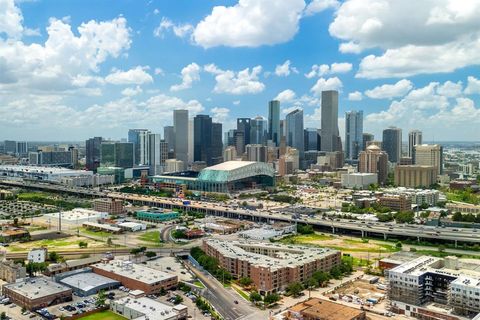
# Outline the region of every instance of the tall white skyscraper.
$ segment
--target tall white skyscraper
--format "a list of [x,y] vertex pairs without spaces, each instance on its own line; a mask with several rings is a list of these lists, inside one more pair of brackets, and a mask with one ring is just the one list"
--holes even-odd
[[165,169],[165,162],[168,158],[168,146],[166,142],[161,139],[161,134],[148,134],[149,155],[149,159],[150,175],[158,175],[163,173]]
[[188,110],[174,110],[173,117],[174,126],[175,146],[175,158],[179,160],[183,161],[184,165],[188,163],[189,144],[188,127],[189,126],[188,121]]
[[134,163],[137,165],[149,165],[149,152],[148,147],[149,145],[148,136],[150,133],[150,131],[146,129],[130,129],[128,133],[128,142],[133,143],[134,149]]
[[418,130],[411,130],[408,135],[409,139],[408,152],[408,157],[411,157],[414,162],[414,149],[415,145],[421,145],[423,142],[422,131]]
[[363,111],[350,111],[346,112],[345,123],[345,148],[346,158],[351,160],[358,159],[358,153],[362,150],[363,140]]

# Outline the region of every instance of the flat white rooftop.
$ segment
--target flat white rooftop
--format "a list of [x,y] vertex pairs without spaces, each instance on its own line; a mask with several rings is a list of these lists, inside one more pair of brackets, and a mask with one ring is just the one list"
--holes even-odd
[[38,299],[44,297],[61,293],[61,292],[70,291],[71,289],[61,284],[52,281],[45,277],[38,277],[34,278],[26,278],[22,279],[23,281],[5,285],[5,287],[29,299]]
[[84,291],[89,291],[98,287],[106,285],[112,285],[119,284],[119,282],[115,280],[90,272],[84,273],[75,274],[71,276],[61,279],[60,282],[67,285],[71,287],[77,288]]
[[187,307],[181,304],[175,306],[171,306],[149,298],[143,297],[139,298],[125,297],[113,302],[117,305],[122,305],[127,308],[134,310],[139,313],[143,314],[143,316],[134,319],[137,320],[141,320],[145,319],[152,320],[158,320],[177,319],[176,315],[182,312],[185,314],[187,313]]
[[[61,216],[62,220],[66,221],[75,222],[77,221],[82,223],[85,219],[93,222],[99,219],[105,218],[109,215],[104,212],[98,212],[98,211],[81,208],[77,208],[70,211],[62,211]],[[59,215],[58,211],[53,213],[49,213],[44,215],[44,216],[53,218],[58,219]]]
[[93,267],[117,274],[121,276],[145,283],[150,285],[158,282],[167,280],[177,278],[177,276],[159,270],[153,269],[143,265],[135,264],[130,261],[113,260],[108,263],[100,263],[93,265]]

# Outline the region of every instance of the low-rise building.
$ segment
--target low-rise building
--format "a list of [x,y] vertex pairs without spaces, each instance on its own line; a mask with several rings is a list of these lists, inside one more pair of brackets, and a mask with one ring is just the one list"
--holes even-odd
[[8,242],[25,239],[29,239],[30,238],[30,234],[26,229],[14,227],[8,227],[10,228],[1,231],[0,234],[0,242]]
[[102,220],[108,218],[108,212],[100,212],[93,210],[81,208],[75,208],[74,210],[68,211],[49,213],[44,215],[45,217],[50,218],[52,223],[56,223],[59,219],[59,215],[61,215],[60,219],[62,224],[68,224],[81,225],[86,222],[97,222],[98,220]]
[[255,285],[260,294],[266,294],[281,291],[285,289],[290,283],[298,281],[303,282],[310,278],[315,271],[329,271],[335,266],[340,264],[341,256],[340,252],[333,249],[296,246],[290,246],[273,243],[265,243],[241,241],[228,241],[217,239],[207,239],[203,241],[202,247],[206,254],[215,258],[219,261],[219,265],[224,268],[236,278],[246,277],[250,277]]
[[98,231],[104,231],[112,233],[117,234],[122,232],[122,228],[108,224],[104,223],[89,222],[85,222],[81,225],[87,229]]
[[30,250],[27,255],[27,259],[29,262],[40,263],[45,262],[47,257],[47,248],[35,248],[31,250]]
[[480,214],[480,205],[476,205],[465,203],[455,202],[451,202],[453,203],[447,203],[446,206],[447,209],[452,212],[470,213],[473,214]]
[[145,230],[146,230],[147,226],[147,225],[143,223],[131,222],[123,222],[116,225],[123,230],[127,231],[134,232]]
[[4,260],[0,262],[0,279],[1,279],[9,283],[13,283],[17,281],[17,279],[25,278],[26,276],[26,269],[22,264],[16,263],[10,260]]
[[430,206],[435,206],[443,196],[440,191],[432,189],[419,189],[400,187],[393,188],[381,189],[386,193],[391,194],[404,195],[410,198],[413,204],[421,205],[423,204],[427,204]]
[[111,290],[120,287],[120,282],[103,276],[98,274],[93,273],[91,268],[84,268],[82,269],[76,270],[62,273],[57,275],[55,278],[56,281],[72,289],[75,294],[82,297],[92,295],[97,293],[102,290]]
[[365,311],[355,308],[326,300],[316,298],[312,298],[308,300],[295,305],[289,308],[285,315],[287,320],[365,320],[367,319]]
[[378,176],[377,173],[347,173],[341,175],[341,181],[342,187],[347,188],[354,188],[363,189],[367,188],[371,185],[373,184],[377,184],[378,180]]
[[72,289],[58,283],[52,281],[45,277],[37,277],[33,278],[25,278],[21,281],[9,284],[3,286],[3,294],[10,299],[10,301],[29,310],[36,310],[60,303],[72,300]]
[[100,262],[102,261],[102,257],[87,257],[89,258],[76,259],[58,263],[53,263],[49,264],[46,271],[45,270],[45,275],[49,276],[53,276],[60,273],[81,269]]
[[152,209],[145,210],[141,210],[136,212],[136,218],[140,220],[143,220],[151,222],[160,222],[172,220],[179,218],[180,214],[177,212],[173,211],[169,211],[158,208],[150,208]]
[[128,319],[143,320],[143,319],[154,320],[175,320],[186,319],[188,316],[188,308],[184,305],[180,304],[173,306],[167,305],[158,301],[144,297],[137,298],[131,297],[125,297],[111,302],[111,309],[116,313]]
[[142,290],[147,294],[153,294],[158,293],[162,290],[168,290],[177,286],[178,280],[177,276],[173,275],[138,264],[135,264],[130,261],[114,260],[108,262],[95,264],[91,266],[93,271],[96,273],[115,280],[120,281],[122,285],[130,289]]
[[389,208],[393,211],[401,212],[402,211],[408,211],[412,209],[411,205],[412,203],[410,198],[404,195],[386,194],[380,197],[379,198],[379,203],[383,206]]
[[102,199],[95,199],[93,202],[93,208],[95,211],[104,212],[115,215],[122,214],[124,211],[123,201],[119,199],[104,198]]

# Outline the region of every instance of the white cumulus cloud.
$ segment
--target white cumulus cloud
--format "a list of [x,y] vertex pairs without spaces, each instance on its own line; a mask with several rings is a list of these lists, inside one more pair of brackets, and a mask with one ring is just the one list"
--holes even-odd
[[279,93],[274,99],[275,100],[277,100],[281,102],[286,102],[286,103],[294,101],[295,97],[296,99],[296,94],[293,90],[289,89],[286,89]]
[[338,77],[327,78],[329,79],[322,78],[318,79],[314,86],[309,90],[315,94],[315,95],[320,96],[322,91],[333,90],[339,90],[341,89],[343,85],[341,81]]
[[381,86],[378,86],[373,89],[365,91],[365,95],[370,98],[375,99],[389,99],[406,95],[413,87],[411,81],[403,79],[394,84],[385,84]]
[[192,87],[193,82],[201,80],[200,79],[200,73],[201,69],[199,65],[195,63],[191,63],[182,69],[181,73],[182,79],[182,83],[180,84],[171,86],[170,89],[172,91],[178,91],[190,88]]
[[193,39],[195,43],[205,48],[220,46],[239,47],[255,47],[283,43],[292,39],[297,32],[299,27],[299,21],[305,6],[304,0],[291,0],[287,1],[269,0],[240,0],[233,6],[215,6],[210,14],[203,19],[195,28],[193,32]]
[[306,78],[320,77],[329,74],[335,74],[346,73],[352,70],[352,66],[353,67],[351,63],[341,62],[343,63],[333,63],[330,65],[326,64],[318,65],[316,64],[312,65],[310,72],[306,74],[305,75]]
[[383,51],[379,54],[372,54],[363,58],[356,77],[369,78],[407,77],[412,75],[444,72],[450,72],[467,66],[480,64],[480,7],[480,2],[476,1],[442,0],[433,0],[417,1],[413,4],[409,1],[375,0],[348,0],[343,2],[338,9],[334,20],[329,27],[330,34],[344,41],[340,46],[340,51],[344,53],[357,53],[370,48],[378,48]]
[[110,74],[106,76],[105,81],[108,83],[116,85],[121,85],[142,84],[149,83],[153,82],[153,77],[145,70],[148,70],[148,67],[137,66],[137,67],[131,69],[126,71],[119,70],[115,70]]
[[291,64],[290,60],[286,60],[283,64],[279,65],[276,66],[275,71],[275,75],[280,76],[285,76],[283,77],[289,76],[292,72],[294,73],[298,73],[298,71],[295,67],[291,66]]
[[225,93],[237,95],[248,94],[254,94],[262,92],[265,88],[265,85],[259,81],[259,75],[262,70],[262,66],[256,66],[251,69],[249,68],[236,72],[231,70],[223,70],[219,68],[214,64],[209,64],[204,67],[204,71],[215,75],[216,84],[214,88],[213,92],[218,93]]
[[363,97],[362,93],[359,91],[353,91],[355,92],[350,92],[348,95],[348,100],[353,101],[361,101]]

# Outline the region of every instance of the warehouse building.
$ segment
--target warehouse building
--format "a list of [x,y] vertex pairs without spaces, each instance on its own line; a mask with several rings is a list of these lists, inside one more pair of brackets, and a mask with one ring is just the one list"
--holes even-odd
[[226,241],[218,239],[207,239],[203,241],[202,248],[207,255],[214,257],[219,261],[219,265],[224,268],[236,278],[248,277],[252,279],[260,294],[267,294],[284,290],[291,283],[299,281],[303,282],[312,277],[314,271],[323,271],[328,272],[334,267],[339,265],[341,261],[341,253],[335,250],[324,248],[320,248],[296,246],[295,247],[273,243],[265,243],[242,241]]
[[162,290],[168,290],[177,286],[178,280],[177,276],[173,275],[138,264],[135,264],[130,261],[113,260],[103,263],[95,264],[91,266],[94,273],[119,281],[124,286],[131,289],[144,291],[147,295],[158,293]]
[[112,311],[128,319],[132,319],[141,320],[145,319],[156,320],[175,320],[186,319],[188,316],[188,308],[184,305],[180,304],[173,306],[167,305],[158,301],[144,297],[137,298],[129,297],[125,297],[112,302],[111,307]]
[[38,277],[34,278],[25,278],[21,281],[3,286],[3,294],[10,299],[10,301],[29,310],[36,310],[60,303],[66,302],[72,300],[72,289],[58,283],[52,281],[45,277]]
[[120,287],[120,282],[103,276],[98,274],[93,273],[91,268],[85,268],[77,270],[74,271],[66,272],[59,274],[55,277],[56,281],[72,289],[75,294],[82,297],[92,295],[97,293],[102,290],[111,290]]
[[45,214],[44,217],[51,218],[51,222],[54,223],[58,222],[59,214],[61,215],[61,224],[68,224],[81,225],[86,222],[96,222],[96,221],[108,218],[108,213],[104,212],[100,212],[93,210],[81,208],[76,208],[70,211],[64,211],[60,213],[57,212]]
[[64,177],[93,176],[93,171],[74,170],[64,168],[52,167],[32,166],[16,165],[0,165],[0,179],[10,179],[15,180],[20,179],[24,179],[41,181],[59,183]]

